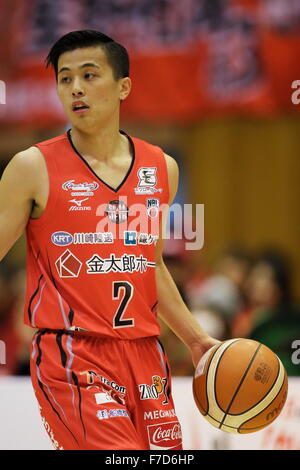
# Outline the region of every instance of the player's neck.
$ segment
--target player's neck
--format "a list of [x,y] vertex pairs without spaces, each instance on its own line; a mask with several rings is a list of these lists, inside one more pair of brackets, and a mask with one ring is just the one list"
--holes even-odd
[[91,133],[87,133],[76,128],[72,127],[71,132],[71,138],[74,146],[81,155],[91,157],[100,161],[109,161],[115,156],[121,153],[124,146],[124,136],[121,135],[119,131],[119,125],[115,125],[110,127],[100,128],[96,131]]

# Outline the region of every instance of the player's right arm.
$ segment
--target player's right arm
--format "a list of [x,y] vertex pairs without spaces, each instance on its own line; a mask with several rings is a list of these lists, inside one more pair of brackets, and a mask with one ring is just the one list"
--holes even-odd
[[38,188],[38,149],[34,147],[30,148],[16,154],[11,160],[4,171],[0,183],[0,262],[23,232],[26,226],[36,199]]

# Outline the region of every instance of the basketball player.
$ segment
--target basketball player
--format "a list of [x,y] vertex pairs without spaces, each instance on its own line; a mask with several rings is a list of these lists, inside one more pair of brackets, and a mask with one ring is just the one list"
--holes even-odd
[[[119,130],[120,103],[128,97],[131,87],[127,49],[100,32],[83,30],[67,34],[56,42],[48,55],[47,62],[55,71],[58,94],[72,129],[57,137],[37,144],[15,155],[7,166],[0,183],[0,260],[26,228],[27,240],[27,293],[25,309],[25,323],[38,329],[33,338],[31,350],[31,377],[43,422],[52,442],[57,449],[182,449],[180,428],[171,393],[170,365],[158,338],[160,334],[157,313],[188,346],[195,366],[205,351],[218,342],[203,331],[184,304],[162,258],[162,216],[160,208],[172,201],[177,190],[178,170],[176,162],[159,148]],[[137,227],[133,230],[123,229],[132,219],[131,210],[135,204],[142,205],[144,221],[159,217],[159,235],[144,232]]]

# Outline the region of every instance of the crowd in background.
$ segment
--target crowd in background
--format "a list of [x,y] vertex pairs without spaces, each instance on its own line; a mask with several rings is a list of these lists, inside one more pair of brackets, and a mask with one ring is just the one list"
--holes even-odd
[[[191,254],[166,254],[165,261],[186,303],[201,325],[210,335],[222,341],[231,338],[248,338],[261,342],[273,350],[281,360],[290,376],[300,375],[300,366],[292,362],[292,344],[295,339],[300,338],[300,305],[292,294],[292,270],[290,261],[286,254],[274,248],[263,249],[259,252],[251,253],[239,247],[234,247],[220,254],[209,271],[194,266]],[[162,324],[162,340],[170,360],[173,375],[192,375],[194,370],[188,350],[170,330]]]
[[[193,254],[182,249],[170,249],[171,244],[167,242],[164,256],[165,262],[175,281],[183,299],[203,328],[212,336],[221,340],[232,338],[249,338],[259,341],[271,348],[280,357],[290,377],[300,375],[300,366],[292,362],[292,344],[295,339],[300,338],[300,308],[291,291],[292,275],[290,262],[286,255],[278,250],[269,248],[256,253],[251,253],[239,247],[233,247],[220,254],[213,265],[208,269],[195,264]],[[17,271],[5,260],[0,263],[0,338],[6,344],[6,364],[0,366],[0,375],[29,375],[29,346],[35,330],[23,324],[23,310],[25,290],[25,272],[23,268]],[[173,376],[192,375],[194,370],[190,355],[186,347],[164,323],[161,322],[161,339],[170,361]]]

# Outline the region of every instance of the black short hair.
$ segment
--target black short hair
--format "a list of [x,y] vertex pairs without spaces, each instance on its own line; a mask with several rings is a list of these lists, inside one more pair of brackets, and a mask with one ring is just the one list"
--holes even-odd
[[117,80],[129,76],[129,58],[128,53],[125,47],[118,43],[108,36],[98,31],[92,30],[81,30],[77,31],[72,31],[61,37],[52,47],[45,61],[47,67],[51,65],[54,69],[57,80],[58,72],[58,62],[60,55],[68,51],[74,50],[78,48],[82,48],[94,46],[100,46],[106,53],[108,62],[113,70],[114,78]]

